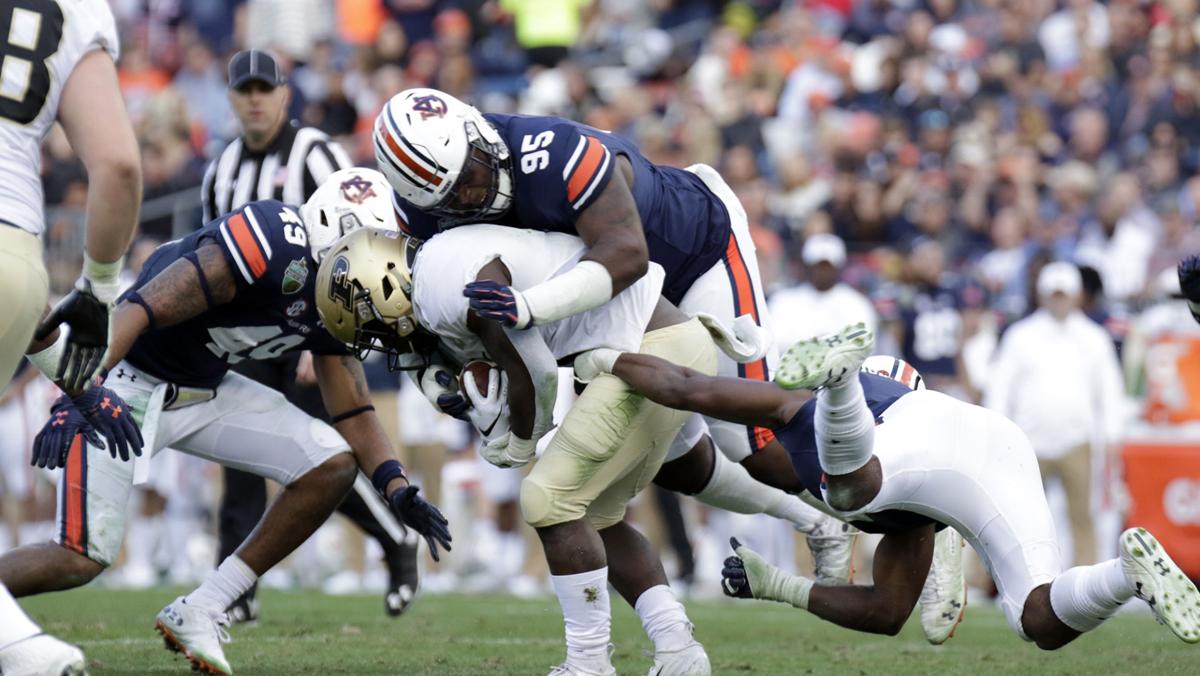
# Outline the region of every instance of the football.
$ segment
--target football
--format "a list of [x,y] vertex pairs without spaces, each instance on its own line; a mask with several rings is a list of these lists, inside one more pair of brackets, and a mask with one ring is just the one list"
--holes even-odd
[[485,360],[474,360],[467,363],[463,368],[459,376],[459,386],[460,392],[466,392],[465,388],[466,378],[473,378],[475,383],[476,389],[482,394],[486,396],[490,371],[498,367],[495,363]]

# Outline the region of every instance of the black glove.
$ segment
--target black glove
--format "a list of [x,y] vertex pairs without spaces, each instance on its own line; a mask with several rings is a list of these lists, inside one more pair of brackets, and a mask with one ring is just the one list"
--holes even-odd
[[[470,422],[467,414],[470,404],[462,393],[454,392],[440,394],[436,399],[437,407],[444,413],[460,420]],[[442,388],[451,388],[457,386],[451,373],[443,369],[435,371],[435,380]]]
[[425,538],[435,561],[440,561],[437,545],[448,551],[451,549],[450,543],[452,539],[448,529],[448,521],[436,507],[418,494],[419,487],[410,485],[393,493],[389,499],[393,511],[405,525],[412,528]]
[[77,436],[82,436],[87,443],[98,445],[102,443],[100,437],[84,416],[69,398],[63,395],[52,405],[50,418],[36,436],[33,445],[31,465],[52,470],[65,465],[71,447]]
[[43,340],[62,324],[69,326],[66,345],[54,378],[64,390],[71,392],[82,390],[99,368],[108,345],[109,307],[92,293],[90,282],[82,279],[73,291],[64,298],[38,328],[35,335],[36,340]]
[[743,560],[737,556],[730,556],[724,562],[722,573],[722,589],[727,596],[739,598],[754,598],[750,586]]
[[125,401],[113,390],[100,386],[94,386],[71,398],[74,405],[96,431],[105,438],[109,452],[115,458],[119,457],[123,461],[129,461],[131,450],[134,457],[142,454],[143,438],[139,428],[133,417],[133,411]]
[[1200,256],[1193,255],[1186,258],[1179,262],[1177,269],[1181,290],[1185,298],[1193,303],[1200,304]]

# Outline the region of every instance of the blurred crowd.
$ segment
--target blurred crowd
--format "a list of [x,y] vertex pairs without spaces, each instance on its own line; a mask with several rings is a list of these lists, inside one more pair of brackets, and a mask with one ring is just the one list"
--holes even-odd
[[[199,185],[208,158],[237,132],[225,88],[228,55],[244,47],[270,48],[289,66],[292,116],[335,137],[359,164],[371,165],[370,126],[386,99],[408,86],[435,86],[488,111],[560,115],[633,138],[652,161],[680,166],[703,162],[716,167],[742,200],[752,225],[782,347],[835,317],[866,321],[879,328],[879,351],[902,355],[924,373],[929,384],[970,400],[983,401],[994,354],[1006,328],[1038,307],[1038,274],[1049,262],[1064,261],[1079,269],[1078,306],[1120,349],[1147,309],[1178,303],[1170,272],[1182,254],[1200,252],[1200,78],[1200,10],[1192,0],[518,0],[111,0],[123,35],[120,82],[140,137],[146,185],[139,254],[198,225]],[[52,283],[65,290],[75,278],[79,262],[54,250],[76,251],[87,182],[60,134],[47,143],[45,154]],[[489,483],[472,460],[441,478],[467,492]],[[1138,350],[1125,364],[1128,393],[1140,395],[1145,381]],[[470,456],[468,439],[434,443],[460,461]],[[419,427],[397,412],[397,430]],[[717,557],[699,544],[696,557]]]

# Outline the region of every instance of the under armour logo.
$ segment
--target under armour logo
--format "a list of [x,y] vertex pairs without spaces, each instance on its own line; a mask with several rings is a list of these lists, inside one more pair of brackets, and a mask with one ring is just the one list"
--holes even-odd
[[1164,576],[1169,575],[1170,572],[1163,559],[1159,558],[1152,563],[1159,574],[1164,575]]
[[115,418],[119,417],[122,411],[122,407],[112,405],[110,397],[104,397],[100,405],[101,410],[113,409],[111,416]]
[[132,382],[136,382],[136,374],[132,373],[126,374],[123,368],[118,368],[117,378],[128,378]]
[[51,426],[59,426],[64,425],[69,414],[65,411],[59,411],[54,414],[55,420],[51,424]]

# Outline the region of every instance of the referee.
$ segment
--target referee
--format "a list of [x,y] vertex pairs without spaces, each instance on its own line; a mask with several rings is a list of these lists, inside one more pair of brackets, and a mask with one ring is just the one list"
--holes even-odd
[[[224,148],[208,166],[202,185],[203,212],[205,224],[254,200],[272,199],[295,205],[303,204],[332,172],[353,166],[345,151],[321,131],[288,119],[287,111],[291,93],[276,59],[266,51],[252,49],[237,53],[229,63],[229,97],[241,129],[241,135]],[[390,579],[384,607],[390,615],[400,615],[410,603],[417,589],[416,544],[404,544],[403,527],[399,526],[367,482],[359,481],[338,509],[382,544]],[[231,555],[249,534],[265,512],[267,495],[264,478],[232,468],[224,468],[225,488],[220,509],[218,562]],[[314,417],[328,420],[311,366],[310,353],[289,354],[271,361],[243,361],[231,369],[283,393],[290,402]],[[227,610],[235,623],[257,620],[258,607],[254,587]],[[377,512],[389,525],[385,528],[375,516]]]

